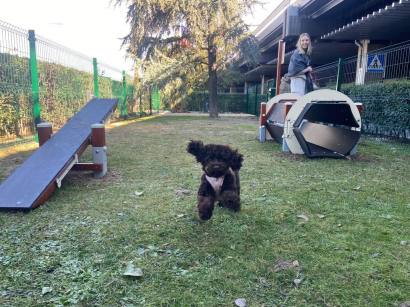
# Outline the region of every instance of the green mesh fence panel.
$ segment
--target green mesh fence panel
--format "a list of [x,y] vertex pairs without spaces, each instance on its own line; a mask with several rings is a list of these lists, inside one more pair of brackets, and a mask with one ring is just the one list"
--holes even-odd
[[260,103],[262,102],[266,102],[268,101],[270,96],[269,93],[264,94],[260,94],[260,86],[258,83],[257,85],[249,86],[247,92],[247,113],[259,116],[260,110]]
[[[248,113],[247,103],[246,99],[246,95],[242,93],[218,93],[218,112],[224,113],[228,112],[237,113]],[[196,91],[190,95],[186,98],[187,103],[186,107],[187,111],[208,112],[208,107],[209,95],[207,91]]]
[[37,36],[36,41],[37,60],[38,66],[40,94],[41,118],[44,121],[51,122],[55,129],[62,127],[68,119],[78,112],[93,95],[93,73],[92,58],[41,37]]
[[154,87],[153,87],[151,95],[152,106],[153,110],[159,112],[160,108],[161,100],[160,96],[160,92],[158,88],[156,86]]
[[0,146],[12,142],[22,142],[28,140],[33,140],[31,136],[34,130],[34,126],[32,109],[31,88],[29,65],[29,50],[28,33],[24,30],[4,22],[0,21]]
[[[42,37],[36,34],[35,46],[39,80],[39,96],[41,113],[40,114],[41,120],[51,122],[54,130],[58,129],[71,117],[83,107],[94,95],[93,62],[92,58]],[[0,21],[0,146],[8,146],[15,143],[33,139],[35,130],[33,116],[33,104],[29,61],[30,53],[28,31]],[[112,67],[103,63],[98,63],[99,87],[100,97],[111,98],[119,98],[121,104],[123,99],[122,74],[121,70]],[[131,81],[131,77],[127,76],[127,108],[132,111],[135,107],[134,94],[134,87]]]
[[134,85],[130,84],[127,83],[127,109],[129,114],[134,114],[139,112],[135,95],[135,89]]
[[[123,94],[122,75],[122,71],[104,63],[98,64],[99,78],[99,96],[103,98],[119,98],[118,105],[116,111],[116,116],[119,117],[120,115],[121,107],[123,103]],[[126,103],[128,113],[134,113],[135,104],[134,97],[134,87],[131,83],[131,79],[128,75],[126,78],[127,82],[127,105]]]

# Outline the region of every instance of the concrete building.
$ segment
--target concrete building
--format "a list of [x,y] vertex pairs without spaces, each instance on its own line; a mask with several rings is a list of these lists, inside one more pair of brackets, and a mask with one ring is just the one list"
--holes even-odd
[[[274,86],[277,73],[278,54],[282,40],[284,45],[282,56],[283,62],[281,74],[286,72],[290,56],[295,47],[299,34],[306,32],[311,35],[314,49],[312,56],[313,67],[319,67],[326,64],[335,62],[340,58],[348,58],[353,59],[350,64],[351,83],[362,84],[371,76],[366,76],[368,61],[368,54],[375,50],[399,44],[406,45],[406,41],[410,40],[410,0],[284,0],[278,6],[253,32],[259,43],[259,48],[261,56],[258,65],[251,67],[244,60],[240,64],[240,68],[245,76],[245,91],[252,88],[262,94],[266,92],[268,87]],[[406,67],[400,76],[392,72],[390,77],[385,72],[377,78],[410,77],[410,42],[408,48],[404,48],[399,55],[389,55],[389,60],[383,57],[383,61],[392,65],[399,62]],[[324,75],[335,73],[322,69]]]

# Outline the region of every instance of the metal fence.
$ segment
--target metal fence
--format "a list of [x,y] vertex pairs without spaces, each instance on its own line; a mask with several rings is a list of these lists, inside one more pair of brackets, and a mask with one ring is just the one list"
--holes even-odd
[[29,49],[28,32],[22,29],[0,21],[0,143],[4,143],[11,140],[16,137],[23,137],[32,134],[33,118],[33,110],[32,105],[30,72],[28,59],[30,54]]
[[[315,68],[315,73],[316,81],[321,88],[330,88],[340,90],[349,96],[353,101],[363,103],[364,105],[364,111],[362,117],[362,128],[364,132],[376,135],[386,136],[404,139],[410,139],[410,89],[408,79],[410,79],[410,41],[406,41],[398,44],[380,49],[369,51],[367,57],[360,58],[354,57],[331,63]],[[378,62],[373,67],[371,66],[376,57]],[[354,86],[358,85],[368,85],[364,87]],[[358,65],[358,60],[364,62]],[[361,65],[361,69],[356,68]]]
[[119,99],[118,115],[126,115],[130,112],[134,112],[136,107],[134,96],[133,80],[122,71],[105,63],[100,63],[95,59],[42,37],[35,35],[34,31],[28,31],[0,20],[0,146],[7,146],[12,143],[21,142],[32,140],[35,133],[35,124],[41,121],[50,121],[56,129],[61,126],[74,114],[93,96],[110,98],[115,97]]
[[[372,56],[377,55],[384,60],[384,64],[383,69],[377,70],[368,70],[366,69],[360,77],[361,80],[357,80],[360,76],[356,76],[357,66],[357,58],[356,56],[344,59],[340,65],[338,61],[323,65],[315,68],[314,73],[316,81],[321,88],[335,88],[337,82],[339,69],[341,69],[341,75],[339,79],[341,84],[355,83],[357,81],[366,84],[377,82],[383,82],[384,80],[401,79],[410,79],[410,41],[406,41],[398,44],[380,49],[370,51],[368,54]],[[367,61],[367,58],[359,60]],[[364,67],[367,67],[367,63],[364,63]]]
[[[250,107],[248,104],[247,95],[242,93],[217,93],[218,105],[218,112],[223,113],[229,112],[232,113],[247,113],[250,111]],[[186,103],[180,111],[186,111],[209,112],[209,95],[208,91],[204,90],[205,91],[195,91],[189,95],[186,99]],[[255,112],[253,111],[248,113]]]
[[[218,104],[218,112],[223,113],[247,113],[259,116],[261,102],[267,102],[270,98],[274,96],[275,92],[267,90],[268,86],[274,89],[273,79],[266,82],[264,88],[264,92],[262,95],[261,85],[259,84],[248,86],[246,93],[226,93],[220,92],[217,94]],[[189,111],[208,112],[209,102],[209,95],[207,90],[202,91],[195,91],[186,98],[186,103],[180,111]]]

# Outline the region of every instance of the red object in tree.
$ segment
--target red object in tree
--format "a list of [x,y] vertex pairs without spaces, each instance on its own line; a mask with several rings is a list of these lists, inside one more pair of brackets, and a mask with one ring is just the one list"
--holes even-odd
[[191,44],[187,38],[182,38],[180,41],[180,43],[181,47],[186,48],[190,48],[191,46]]

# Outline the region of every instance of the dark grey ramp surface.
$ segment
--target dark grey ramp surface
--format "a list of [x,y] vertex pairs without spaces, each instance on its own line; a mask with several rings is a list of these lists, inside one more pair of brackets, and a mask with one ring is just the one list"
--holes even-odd
[[0,185],[0,208],[9,209],[30,209],[33,205],[45,192],[47,187],[54,181],[57,176],[73,159],[75,155],[83,144],[87,142],[91,134],[91,125],[97,123],[103,123],[116,107],[118,99],[95,99],[90,101],[56,133],[45,144],[39,148],[18,168]]

